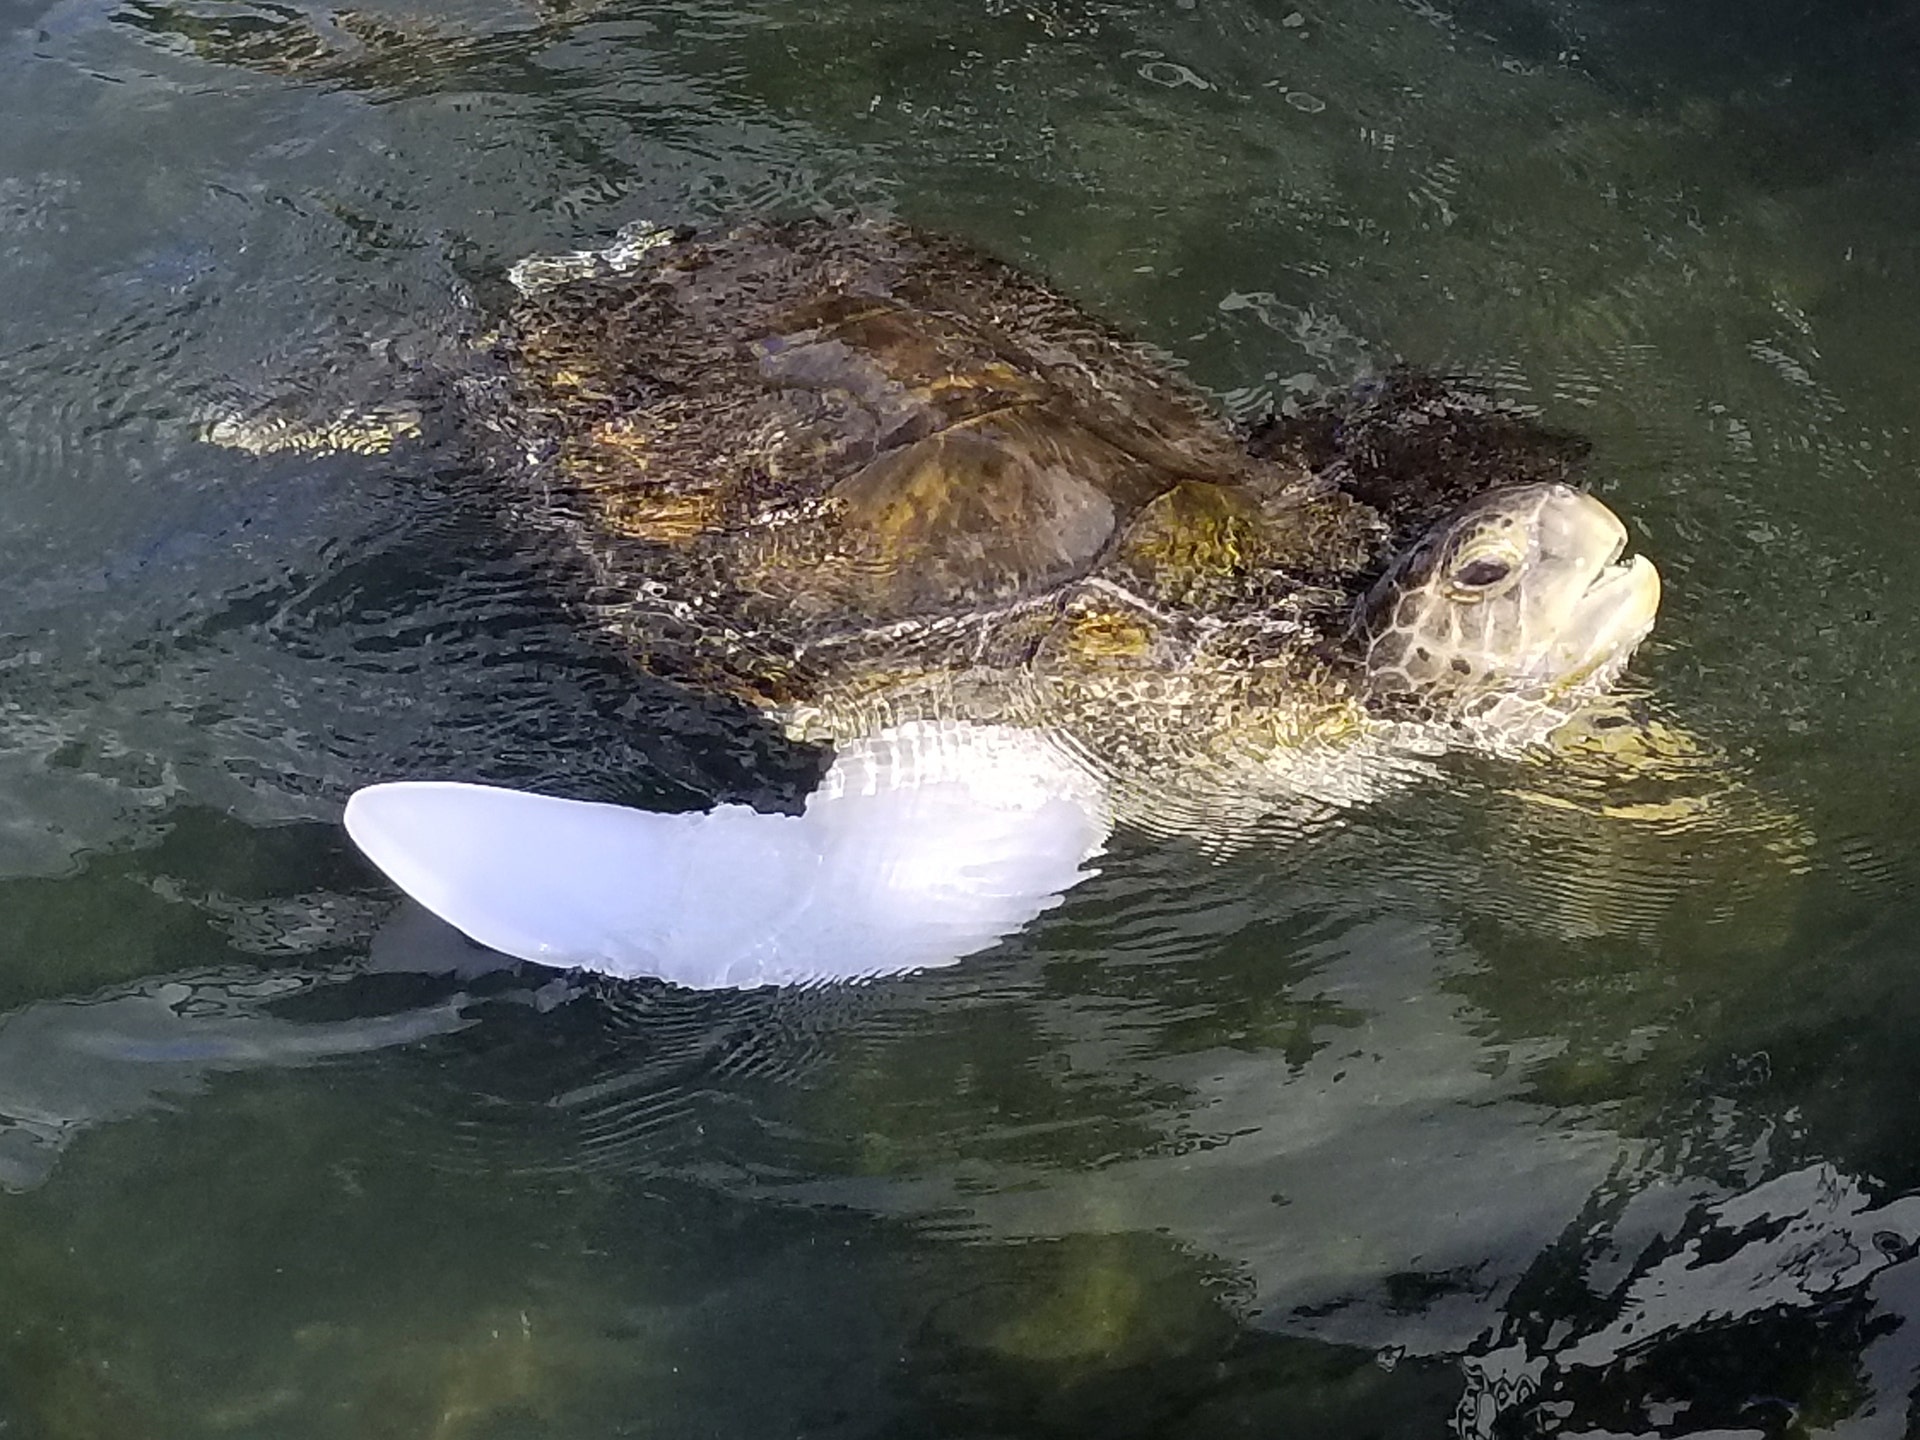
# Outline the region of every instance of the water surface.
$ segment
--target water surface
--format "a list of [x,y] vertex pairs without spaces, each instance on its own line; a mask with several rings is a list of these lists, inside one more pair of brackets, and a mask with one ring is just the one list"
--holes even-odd
[[[678,3],[432,0],[410,7],[13,0],[0,21],[0,842],[0,1431],[23,1436],[989,1435],[1904,1434],[1920,1369],[1916,844],[1914,393],[1920,204],[1915,22],[1904,5],[1478,3]],[[1715,756],[1694,812],[1543,805],[1524,776],[1477,763],[1312,838],[1218,861],[1185,842],[1124,838],[1101,875],[1026,934],[953,970],[844,993],[700,995],[497,969],[390,895],[336,827],[350,788],[380,777],[460,775],[653,806],[792,797],[812,762],[714,709],[639,681],[579,617],[579,575],[512,497],[427,452],[255,459],[197,443],[205,416],[268,396],[361,399],[431,365],[483,318],[512,259],[594,241],[636,216],[687,224],[824,207],[874,209],[961,234],[1035,270],[1168,351],[1241,418],[1347,386],[1400,360],[1470,376],[1594,440],[1593,477],[1668,577],[1668,608],[1636,671]]]

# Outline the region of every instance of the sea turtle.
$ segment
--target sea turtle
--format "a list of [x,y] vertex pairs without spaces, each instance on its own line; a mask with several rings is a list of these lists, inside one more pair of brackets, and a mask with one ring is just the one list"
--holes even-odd
[[[1620,562],[1628,534],[1602,503],[1565,482],[1567,447],[1499,412],[1476,411],[1440,387],[1401,380],[1348,426],[1360,432],[1316,465],[1303,427],[1269,432],[1256,455],[1195,388],[1144,347],[1125,341],[1041,284],[964,246],[886,223],[814,221],[743,226],[719,237],[633,237],[608,255],[522,264],[513,274],[523,291],[498,342],[509,387],[495,419],[575,500],[579,532],[614,602],[604,612],[647,666],[773,709],[798,735],[841,742],[907,718],[957,718],[1048,730],[1093,760],[1135,821],[1222,831],[1218,798],[1366,786],[1332,755],[1372,736],[1512,749],[1536,742],[1610,682],[1653,620],[1660,584],[1650,561]],[[1425,446],[1392,477],[1379,473],[1380,431],[1392,424]],[[1453,456],[1442,448],[1473,424],[1481,453]]]
[[[1466,393],[1406,375],[1243,436],[1158,354],[1123,338],[1044,285],[962,244],[875,219],[813,218],[700,236],[633,226],[606,249],[523,261],[510,272],[517,294],[464,387],[470,428],[512,471],[537,475],[598,573],[602,616],[648,669],[768,710],[795,736],[840,746],[839,785],[867,793],[933,777],[985,793],[983,775],[1019,775],[1019,793],[1068,794],[1092,827],[1067,847],[1096,848],[1110,822],[1195,833],[1224,844],[1257,832],[1261,817],[1365,799],[1435,750],[1532,748],[1608,689],[1655,618],[1660,578],[1606,506],[1572,482],[1576,446]],[[509,949],[562,959],[576,952],[515,933]],[[291,431],[264,438],[229,425],[228,443],[301,444]],[[320,431],[320,444],[352,444],[352,424]],[[361,803],[357,839],[377,829]]]

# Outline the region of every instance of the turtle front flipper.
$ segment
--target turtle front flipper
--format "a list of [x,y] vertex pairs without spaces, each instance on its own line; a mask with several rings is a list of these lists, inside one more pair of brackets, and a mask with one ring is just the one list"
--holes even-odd
[[[1552,805],[1672,829],[1709,828],[1729,820],[1745,808],[1764,802],[1739,773],[1733,756],[1712,741],[1666,718],[1647,696],[1618,691],[1585,703],[1549,734],[1530,759],[1542,768],[1513,792]],[[1756,826],[1744,823],[1761,818],[1758,813],[1745,815],[1740,828],[1778,831],[1778,836],[1802,836],[1799,823],[1767,809],[1773,820]],[[1798,838],[1789,847],[1799,854]]]
[[344,821],[354,842],[411,897],[483,945],[535,963],[706,989],[845,982],[946,965],[997,943],[1058,902],[1104,846],[1110,827],[1104,797],[1081,768],[1036,733],[1004,727],[915,723],[845,745],[802,815],[763,814],[735,804],[695,813],[660,814],[475,785],[426,782],[376,785],[351,797]]
[[1563,937],[1629,937],[1707,925],[1729,927],[1750,943],[1768,945],[1789,931],[1797,901],[1795,878],[1809,870],[1816,839],[1797,811],[1743,774],[1737,755],[1663,717],[1645,697],[1612,695],[1580,709],[1521,763],[1521,772],[1502,792],[1514,804],[1497,807],[1501,836],[1489,847],[1503,890],[1524,897],[1515,912]]

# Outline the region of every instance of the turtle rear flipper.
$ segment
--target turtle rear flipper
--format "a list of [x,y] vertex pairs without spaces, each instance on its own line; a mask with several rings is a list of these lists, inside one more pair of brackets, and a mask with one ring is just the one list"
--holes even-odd
[[495,381],[491,336],[476,319],[470,297],[458,290],[448,305],[421,321],[397,324],[377,318],[370,329],[348,316],[323,324],[315,338],[249,367],[252,374],[230,378],[197,406],[199,441],[260,456],[285,453],[382,455],[413,444],[437,441]]
[[203,422],[199,437],[203,442],[260,456],[286,452],[321,454],[347,453],[372,455],[388,453],[404,443],[419,440],[423,432],[423,409],[404,402],[387,405],[344,409],[329,417],[303,418],[278,405],[249,412],[233,412],[215,416]]

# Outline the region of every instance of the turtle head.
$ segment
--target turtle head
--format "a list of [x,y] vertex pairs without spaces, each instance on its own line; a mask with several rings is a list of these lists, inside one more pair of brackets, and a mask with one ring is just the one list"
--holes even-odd
[[1561,712],[1610,683],[1652,624],[1661,598],[1658,571],[1644,556],[1622,561],[1628,537],[1623,523],[1599,500],[1569,486],[1552,482],[1488,491],[1434,526],[1395,561],[1359,604],[1351,634],[1362,657],[1368,701],[1436,717],[1501,722],[1507,713]]

